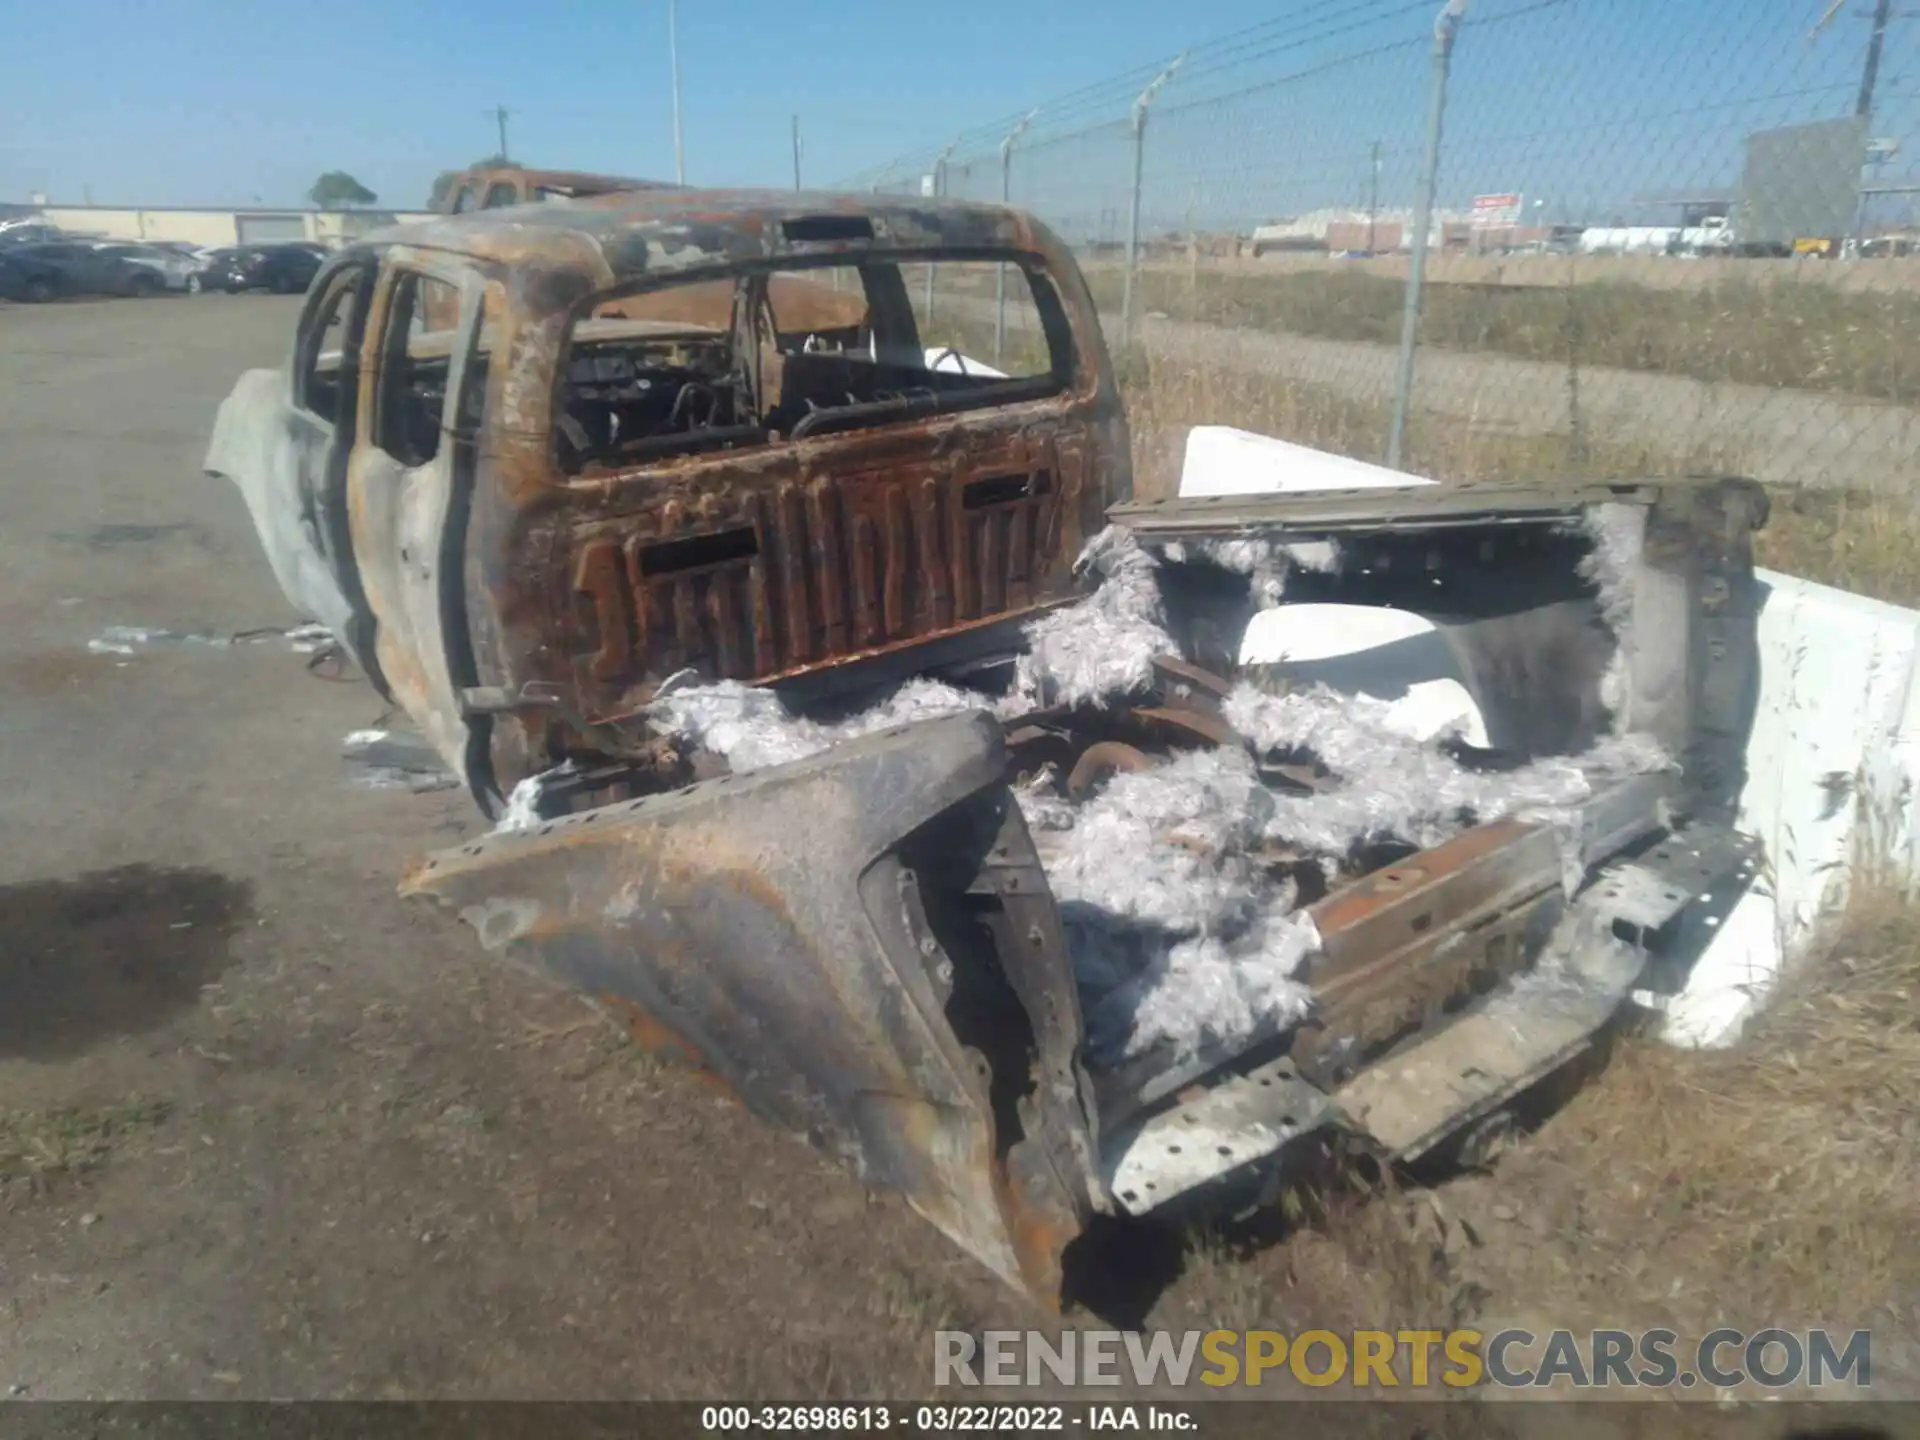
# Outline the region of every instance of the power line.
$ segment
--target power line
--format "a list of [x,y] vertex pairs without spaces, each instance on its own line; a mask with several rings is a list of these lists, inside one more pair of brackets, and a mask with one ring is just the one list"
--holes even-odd
[[[1368,59],[1399,50],[1420,47],[1429,43],[1427,37],[1420,35],[1347,53],[1291,73],[1259,81],[1238,88],[1161,107],[1162,114],[1188,111],[1301,81]],[[1481,28],[1521,18],[1527,15],[1573,3],[1573,0],[1533,0],[1533,2],[1495,16],[1487,17],[1477,22]],[[1412,11],[1431,13],[1432,0],[1419,0],[1394,14]]]
[[[1387,10],[1378,9],[1387,0],[1317,0],[1303,8],[1199,44],[1188,49],[1188,84],[1195,75],[1212,74],[1325,40],[1362,27],[1431,8],[1431,0],[1400,1]],[[1053,98],[1039,107],[1043,120],[1038,128],[1048,135],[1058,134],[1065,123],[1106,107],[1130,105],[1141,84],[1166,68],[1172,56],[1144,63]],[[985,121],[961,131],[956,140],[962,145],[977,141],[989,149],[1025,111]],[[883,175],[917,161],[923,152],[917,148],[858,173],[855,179]],[[1197,71],[1191,67],[1195,58],[1210,61]]]

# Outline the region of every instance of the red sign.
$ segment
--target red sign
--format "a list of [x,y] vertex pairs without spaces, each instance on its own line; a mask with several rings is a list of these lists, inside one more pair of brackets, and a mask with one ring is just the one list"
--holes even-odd
[[1523,211],[1523,197],[1515,192],[1475,196],[1472,203],[1472,225],[1476,228],[1513,226],[1520,223]]

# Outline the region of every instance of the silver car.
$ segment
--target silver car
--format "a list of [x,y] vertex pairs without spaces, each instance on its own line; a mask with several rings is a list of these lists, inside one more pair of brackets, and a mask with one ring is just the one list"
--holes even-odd
[[201,268],[198,262],[174,249],[155,244],[111,242],[99,242],[92,247],[104,254],[138,265],[157,273],[165,289],[185,291],[190,288],[190,280]]

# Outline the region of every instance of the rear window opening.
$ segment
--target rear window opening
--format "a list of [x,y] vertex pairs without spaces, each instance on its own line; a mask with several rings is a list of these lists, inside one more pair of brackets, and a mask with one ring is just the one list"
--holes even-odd
[[[564,350],[555,425],[557,461],[565,474],[601,473],[673,456],[797,441],[1048,397],[1069,388],[1075,361],[1063,304],[1044,269],[994,260],[882,261],[823,263],[597,297],[574,322]],[[803,227],[872,226],[867,217],[820,216],[786,222],[812,238],[836,238]],[[982,481],[967,504],[976,509],[1008,500]],[[1002,292],[1006,322],[995,327]]]

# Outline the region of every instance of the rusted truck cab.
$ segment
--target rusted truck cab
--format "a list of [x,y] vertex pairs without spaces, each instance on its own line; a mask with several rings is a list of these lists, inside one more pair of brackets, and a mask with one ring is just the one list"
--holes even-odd
[[[490,813],[516,782],[572,756],[643,758],[653,752],[629,722],[662,679],[677,672],[754,682],[819,674],[834,687],[879,684],[889,655],[936,646],[957,660],[1070,593],[1075,554],[1130,487],[1126,424],[1087,289],[1067,252],[1045,228],[1011,210],[955,203],[853,206],[824,196],[657,192],[459,216],[372,236],[338,254],[316,280],[298,327],[290,370],[252,374],[223,411],[208,467],[240,481],[284,584],[340,635],[381,691],[412,714]],[[980,308],[1003,269],[1027,328],[1001,370],[967,357],[992,353],[993,325]],[[923,284],[929,266],[956,292],[944,308]]]
[[534,169],[506,163],[474,167],[453,177],[444,188],[437,210],[444,214],[459,214],[537,203],[566,202],[625,192],[657,191],[683,188],[667,182],[584,172]]

